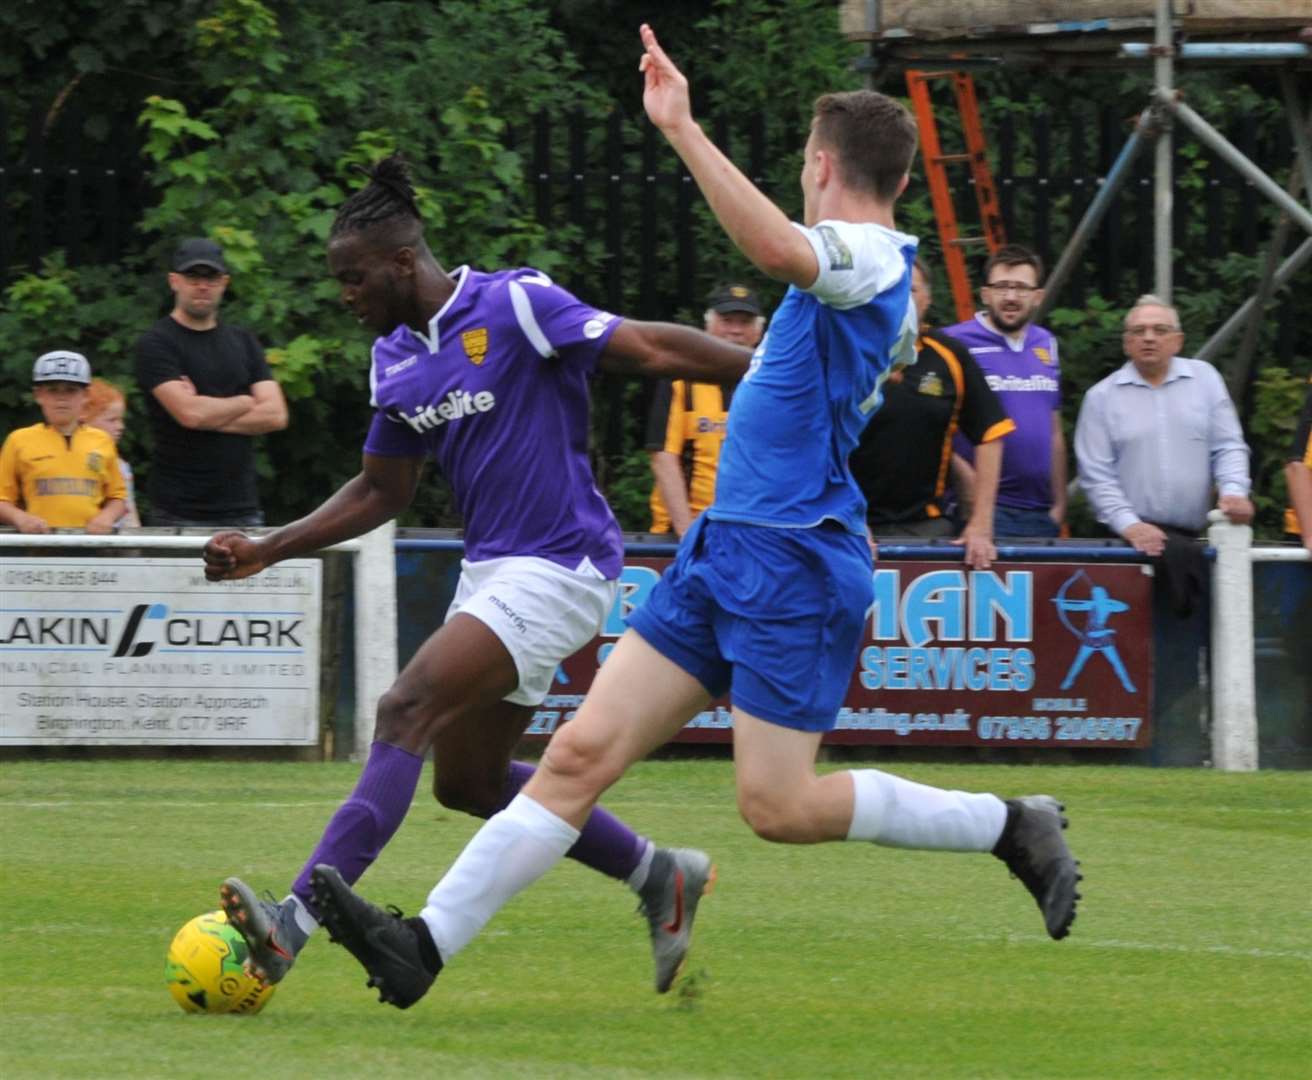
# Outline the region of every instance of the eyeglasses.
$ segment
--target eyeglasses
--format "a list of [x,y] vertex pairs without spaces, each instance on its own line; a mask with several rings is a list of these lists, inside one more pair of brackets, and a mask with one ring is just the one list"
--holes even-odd
[[984,287],[993,292],[1004,295],[1010,293],[1023,297],[1038,290],[1038,286],[1034,286],[1022,283],[1005,281],[987,283]]
[[1179,332],[1179,327],[1162,324],[1154,324],[1150,325],[1137,325],[1124,328],[1127,336],[1142,337],[1151,332],[1156,336],[1162,337]]

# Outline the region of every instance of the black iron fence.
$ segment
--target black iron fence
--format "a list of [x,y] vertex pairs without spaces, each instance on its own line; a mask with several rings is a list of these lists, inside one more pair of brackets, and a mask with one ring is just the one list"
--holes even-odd
[[[605,121],[540,116],[509,135],[525,162],[526,183],[537,220],[559,234],[558,244],[580,265],[604,265],[605,272],[585,290],[589,299],[643,318],[695,313],[725,251],[693,183],[650,124],[632,124],[615,113]],[[153,196],[139,153],[139,136],[129,122],[91,151],[76,122],[60,121],[58,138],[45,139],[40,118],[34,116],[26,145],[16,152],[8,139],[9,119],[0,106],[0,287],[39,265],[45,254],[61,249],[68,264],[111,263],[144,244],[136,227]],[[1008,237],[1036,246],[1050,266],[1101,185],[1127,136],[1133,117],[1072,105],[1023,117],[1010,113],[985,118],[986,129]],[[1183,134],[1176,146],[1177,186],[1174,204],[1177,282],[1181,290],[1203,285],[1211,263],[1228,253],[1257,254],[1274,218],[1256,188]],[[1152,287],[1152,155],[1144,154],[1058,302],[1075,307],[1095,293],[1118,305]],[[712,121],[712,135],[766,191],[788,204],[795,201],[799,144],[771,141],[761,115]],[[1293,156],[1284,125],[1260,125],[1249,115],[1211,118],[1249,158],[1284,170]],[[937,244],[924,183],[913,183],[902,214],[924,237],[931,254]],[[974,219],[968,174],[963,170],[956,191],[963,223]],[[1282,340],[1292,333],[1295,313],[1286,303],[1280,317]]]

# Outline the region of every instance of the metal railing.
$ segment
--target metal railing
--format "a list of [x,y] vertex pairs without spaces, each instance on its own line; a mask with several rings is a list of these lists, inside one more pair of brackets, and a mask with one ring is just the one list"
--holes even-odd
[[[1222,771],[1255,771],[1258,766],[1258,737],[1252,564],[1259,561],[1309,562],[1312,554],[1300,547],[1253,547],[1251,527],[1230,524],[1219,512],[1213,511],[1208,536],[1212,560],[1211,646],[1212,658],[1212,762]],[[396,678],[398,668],[396,575],[395,556],[398,551],[458,551],[464,547],[459,537],[397,537],[393,522],[364,536],[324,550],[350,553],[354,562],[356,698],[354,714],[354,748],[357,756],[366,755],[372,739],[377,701]],[[109,536],[66,533],[39,535],[0,532],[0,550],[17,547],[79,550],[145,549],[200,552],[209,533],[168,535],[135,531]],[[1149,559],[1123,544],[1056,541],[1045,545],[1002,544],[998,549],[1000,561],[1096,561],[1145,562]],[[879,554],[885,560],[961,559],[962,549],[945,545],[882,543]],[[636,538],[625,544],[627,555],[673,555],[676,546],[668,541]]]

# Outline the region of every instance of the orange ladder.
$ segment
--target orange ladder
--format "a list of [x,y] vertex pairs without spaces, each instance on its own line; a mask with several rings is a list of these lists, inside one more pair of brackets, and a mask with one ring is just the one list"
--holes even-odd
[[[964,248],[983,244],[990,254],[1006,243],[1005,232],[995,183],[988,164],[973,78],[966,72],[908,70],[906,76],[909,94],[918,125],[923,159],[943,252],[943,256],[959,321],[968,320],[976,309]],[[946,78],[952,79],[966,150],[961,153],[943,154],[930,91],[931,81]],[[980,216],[981,234],[962,237],[947,172],[948,165],[968,164],[972,178]]]

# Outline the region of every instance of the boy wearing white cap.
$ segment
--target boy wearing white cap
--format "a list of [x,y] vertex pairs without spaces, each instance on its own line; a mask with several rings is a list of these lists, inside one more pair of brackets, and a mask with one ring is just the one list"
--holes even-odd
[[0,449],[0,523],[29,534],[47,533],[56,528],[84,528],[88,533],[107,534],[126,510],[126,489],[113,440],[104,431],[84,425],[80,419],[91,380],[91,366],[84,355],[64,349],[45,353],[36,360],[33,371],[34,396],[42,411],[43,422],[11,432]]

